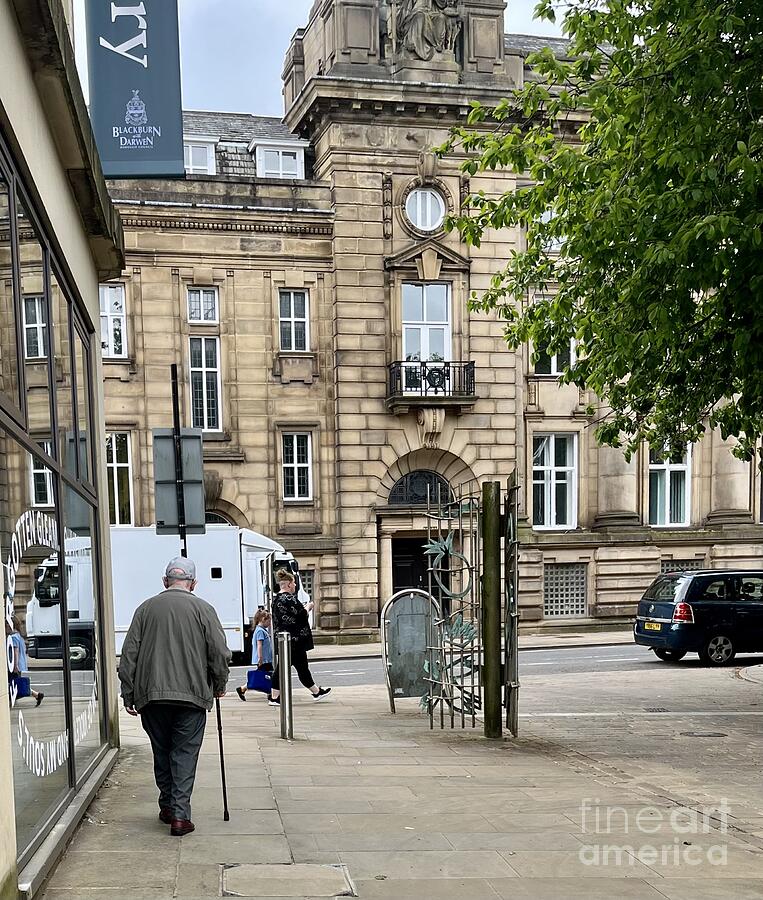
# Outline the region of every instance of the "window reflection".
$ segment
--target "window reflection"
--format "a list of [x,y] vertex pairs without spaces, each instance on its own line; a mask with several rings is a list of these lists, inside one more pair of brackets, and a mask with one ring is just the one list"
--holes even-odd
[[88,764],[101,747],[104,737],[97,675],[100,656],[98,633],[96,574],[94,559],[94,509],[68,484],[64,488],[66,517],[64,536],[64,554],[67,576],[67,618],[71,669],[73,730],[75,750],[75,767],[77,779],[81,778]]
[[31,842],[45,820],[69,788],[69,737],[67,728],[65,686],[66,675],[62,657],[62,600],[58,576],[58,528],[53,511],[27,508],[28,463],[29,451],[8,436],[0,439],[0,454],[7,464],[7,478],[0,488],[0,552],[4,569],[4,587],[14,613],[16,653],[14,659],[18,675],[10,685],[13,772],[18,848],[20,852]]
[[49,374],[48,329],[48,290],[45,255],[37,233],[22,200],[17,201],[17,227],[19,251],[19,262],[22,303],[22,316],[28,422],[31,435],[41,446],[50,445],[52,419]]
[[55,273],[51,273],[51,316],[53,343],[55,359],[55,382],[58,426],[57,446],[60,459],[65,469],[72,475],[76,475],[76,462],[74,450],[74,421],[72,389],[71,347],[69,333],[69,301]]
[[10,191],[8,182],[0,169],[0,396],[10,405],[18,408],[20,403],[18,369],[18,351],[15,324],[11,231]]

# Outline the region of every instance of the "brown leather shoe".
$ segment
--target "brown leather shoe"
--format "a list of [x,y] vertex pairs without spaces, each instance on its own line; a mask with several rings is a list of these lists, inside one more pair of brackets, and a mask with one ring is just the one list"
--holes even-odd
[[194,831],[196,826],[189,820],[173,818],[171,822],[171,827],[170,834],[173,836],[183,836]]
[[172,809],[169,807],[160,807],[159,820],[163,823],[169,825],[172,823],[174,817],[173,816]]

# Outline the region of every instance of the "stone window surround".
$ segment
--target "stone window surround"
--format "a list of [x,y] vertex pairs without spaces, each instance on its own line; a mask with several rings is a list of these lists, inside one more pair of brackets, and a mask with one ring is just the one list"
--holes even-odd
[[99,306],[102,299],[101,294],[102,288],[110,288],[121,287],[122,292],[123,310],[122,315],[111,313],[108,309],[105,313],[101,309],[101,321],[105,315],[107,319],[109,338],[109,345],[113,343],[112,319],[117,318],[121,318],[122,322],[122,333],[123,353],[119,354],[105,353],[101,351],[102,359],[107,360],[126,361],[129,357],[129,349],[131,345],[129,338],[128,331],[127,296],[127,287],[124,278],[117,281],[106,282],[99,284]]
[[390,273],[390,289],[389,356],[390,362],[403,360],[403,331],[402,288],[403,283],[410,282],[426,283],[430,281],[450,284],[451,342],[451,361],[466,361],[470,360],[469,349],[469,317],[464,312],[469,294],[468,273],[450,270],[445,262],[438,277],[434,279],[421,279],[415,267],[396,269]]
[[[179,367],[179,376],[181,399],[181,418],[183,414],[183,397],[187,398],[187,420],[191,421],[190,366],[190,337],[216,337],[218,341],[220,425],[218,430],[202,432],[204,443],[219,441],[230,442],[231,436],[228,426],[231,406],[227,386],[230,382],[227,363],[225,333],[226,289],[229,283],[224,271],[207,267],[195,267],[187,270],[173,270],[175,289],[175,316],[179,327],[180,351],[182,363]],[[188,322],[188,289],[194,287],[216,288],[218,322]]]
[[652,471],[649,448],[644,445],[640,454],[641,459],[640,474],[643,517],[643,523],[648,528],[657,530],[668,529],[683,529],[690,528],[701,518],[696,515],[699,510],[701,477],[697,477],[701,474],[702,451],[701,444],[688,446],[687,450],[685,500],[686,511],[685,520],[680,523],[653,524],[649,522],[650,484],[650,471]]
[[[570,504],[571,508],[572,518],[569,524],[536,524],[532,522],[532,530],[547,532],[567,532],[577,530],[581,525],[581,485],[585,485],[581,471],[581,446],[585,446],[583,442],[583,437],[579,431],[573,428],[552,426],[547,420],[529,432],[527,445],[528,451],[527,507],[531,522],[533,517],[534,467],[533,438],[543,436],[554,436],[573,437],[573,455],[572,476]],[[556,468],[552,454],[551,468]],[[552,481],[551,489],[552,495],[556,484]]]
[[429,231],[418,228],[409,219],[406,211],[408,198],[417,189],[432,189],[440,195],[444,203],[445,209],[445,217],[453,214],[455,208],[452,194],[445,182],[438,178],[418,176],[408,181],[399,191],[394,207],[398,223],[410,234],[414,237],[426,239],[443,236],[444,232],[444,219],[438,228]]
[[[213,284],[194,284],[185,285],[186,303],[186,307],[185,311],[188,324],[192,326],[215,326],[220,324],[221,318],[219,285]],[[204,319],[204,292],[213,292],[215,300],[215,317],[212,319]],[[200,296],[200,318],[196,319],[190,317],[190,295],[192,291],[198,291]]]
[[[299,420],[289,421],[280,420],[273,423],[274,445],[274,457],[276,461],[276,495],[279,506],[283,509],[297,507],[320,507],[320,501],[321,469],[320,465],[321,455],[320,451],[321,429],[320,423],[314,420],[308,421]],[[307,499],[286,499],[283,495],[283,434],[306,433],[310,435],[311,473],[311,497]]]
[[[188,415],[192,427],[201,427],[204,436],[224,434],[224,413],[228,406],[223,395],[223,387],[222,360],[223,356],[222,341],[219,333],[215,334],[194,330],[187,336],[186,351],[187,366],[186,379],[189,400]],[[193,425],[193,411],[192,376],[193,372],[200,372],[205,376],[203,380],[203,405],[205,421],[202,426]],[[211,428],[207,426],[208,410],[206,395],[206,375],[212,371],[216,372],[217,392],[217,410],[218,428]],[[216,347],[216,369],[208,369],[206,365],[206,340],[214,340]],[[201,347],[202,367],[191,367],[191,343],[194,339],[202,342]]]
[[[137,374],[135,355],[136,340],[135,331],[135,314],[136,306],[134,300],[133,271],[137,276],[138,290],[140,290],[140,269],[135,268],[132,272],[125,270],[119,277],[101,284],[111,284],[118,283],[123,285],[124,292],[125,324],[123,339],[127,349],[127,355],[120,357],[100,356],[104,369],[104,378],[114,377],[117,372],[121,372],[120,380],[129,380],[128,376]],[[100,345],[100,337],[98,339]]]
[[[273,352],[273,376],[285,384],[298,381],[309,385],[318,379],[318,356],[315,343],[318,333],[318,308],[322,301],[323,281],[323,273],[307,272],[301,269],[271,270],[269,280],[271,336]],[[308,315],[307,326],[308,349],[304,351],[284,351],[280,349],[280,290],[304,290],[308,296],[307,311]],[[265,289],[267,293],[268,278],[266,272]]]

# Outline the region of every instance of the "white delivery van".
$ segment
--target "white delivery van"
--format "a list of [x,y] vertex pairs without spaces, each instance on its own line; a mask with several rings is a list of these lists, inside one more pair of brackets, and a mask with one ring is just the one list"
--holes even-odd
[[[299,588],[299,599],[305,604],[311,602],[299,578],[298,562],[280,544],[254,531],[223,525],[208,525],[205,535],[188,535],[188,556],[196,563],[198,585],[195,592],[216,608],[235,664],[248,662],[245,653],[245,630],[258,607],[269,607],[272,591],[277,589],[274,579],[275,572],[284,566],[294,572]],[[163,590],[162,578],[167,562],[180,554],[180,541],[176,535],[157,535],[154,527],[112,527],[110,531],[116,650],[118,656],[134,613],[141,602]],[[88,538],[68,540],[66,554],[70,651],[73,664],[92,665],[94,608]],[[58,557],[52,554],[36,569],[35,590],[27,607],[27,632],[30,656],[60,656],[61,636],[60,631]],[[77,541],[83,542],[83,548],[75,547]]]

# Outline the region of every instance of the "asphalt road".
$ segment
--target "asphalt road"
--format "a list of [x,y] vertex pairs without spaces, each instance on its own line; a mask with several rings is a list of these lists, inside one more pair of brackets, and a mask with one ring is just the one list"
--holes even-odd
[[[537,649],[519,651],[520,676],[609,672],[657,672],[673,668],[673,665],[658,660],[650,650],[633,645],[626,644],[614,646],[567,648],[553,650]],[[344,659],[313,663],[310,668],[317,682],[325,686],[347,686],[384,683],[381,659]],[[229,690],[246,681],[246,667],[232,669]],[[741,655],[735,659],[735,665],[763,663],[763,656]],[[700,668],[697,655],[690,654],[678,665],[682,668]],[[294,674],[294,685],[298,688],[299,684]]]

